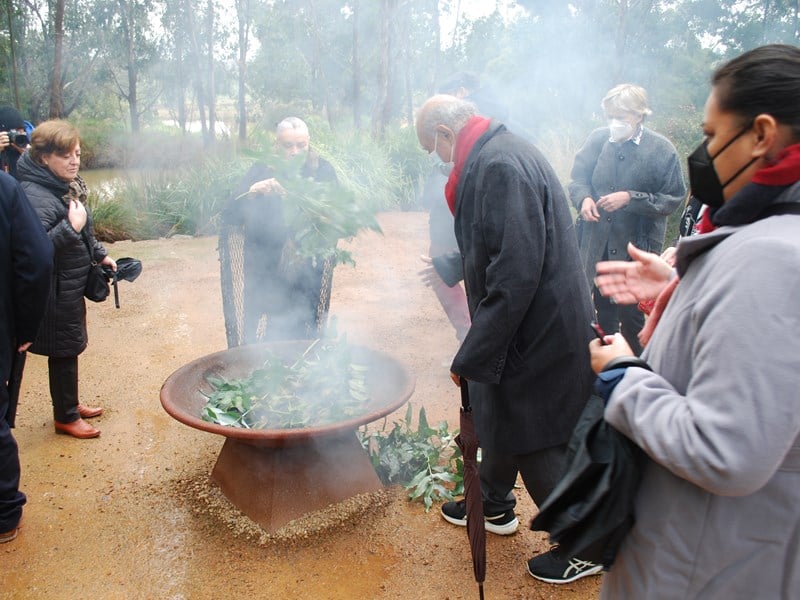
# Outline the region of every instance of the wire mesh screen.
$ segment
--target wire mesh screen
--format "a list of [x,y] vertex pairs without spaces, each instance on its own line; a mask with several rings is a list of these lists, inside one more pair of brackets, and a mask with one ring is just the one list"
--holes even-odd
[[[229,349],[248,343],[256,343],[269,340],[295,338],[312,339],[317,337],[326,324],[330,301],[334,263],[333,258],[328,258],[313,268],[306,269],[305,280],[312,279],[311,285],[305,285],[301,292],[305,297],[300,304],[307,302],[315,309],[310,317],[299,319],[299,325],[288,330],[279,326],[286,307],[280,309],[279,304],[286,304],[286,298],[281,294],[270,293],[282,290],[287,286],[284,280],[260,281],[257,289],[247,285],[248,275],[245,268],[245,227],[240,225],[223,225],[220,230],[218,245],[222,299],[227,342]],[[271,297],[280,298],[282,302],[276,301],[272,307],[269,301]],[[262,298],[253,298],[252,294],[260,294]],[[289,271],[292,267],[287,267],[278,271]],[[285,252],[280,260],[285,261]]]

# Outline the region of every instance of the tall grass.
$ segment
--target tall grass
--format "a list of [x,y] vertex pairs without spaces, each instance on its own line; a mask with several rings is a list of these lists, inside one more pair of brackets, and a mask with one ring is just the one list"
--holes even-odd
[[112,197],[103,201],[96,194],[89,197],[94,217],[96,234],[101,240],[112,241],[123,239],[139,240],[173,236],[177,234],[194,235],[207,235],[216,233],[220,211],[224,202],[229,199],[246,163],[239,161],[232,163],[219,157],[210,157],[198,165],[168,170],[138,172],[122,179],[115,187]]
[[[221,208],[231,196],[239,180],[252,163],[268,155],[273,146],[273,136],[269,133],[255,131],[247,147],[206,154],[187,165],[166,169],[142,171],[124,178],[117,184],[111,197],[103,200],[97,194],[90,197],[98,238],[106,241],[150,239],[175,235],[209,235],[217,232]],[[341,186],[352,192],[358,205],[368,211],[407,209],[416,207],[417,188],[424,169],[428,168],[427,158],[419,146],[412,128],[391,130],[383,143],[376,143],[366,132],[352,131],[334,135],[324,122],[311,121],[312,145],[319,154],[334,166]]]

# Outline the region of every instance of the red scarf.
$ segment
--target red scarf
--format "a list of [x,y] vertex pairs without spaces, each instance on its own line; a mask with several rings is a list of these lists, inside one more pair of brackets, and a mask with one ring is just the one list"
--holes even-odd
[[800,144],[795,144],[785,148],[766,166],[758,170],[754,175],[752,179],[753,183],[770,186],[786,186],[791,185],[800,180]]
[[454,160],[454,167],[449,177],[445,187],[445,195],[450,212],[455,215],[456,192],[463,167],[472,149],[479,138],[488,130],[490,123],[490,119],[478,116],[474,116],[468,120],[464,126],[459,132],[456,138]]

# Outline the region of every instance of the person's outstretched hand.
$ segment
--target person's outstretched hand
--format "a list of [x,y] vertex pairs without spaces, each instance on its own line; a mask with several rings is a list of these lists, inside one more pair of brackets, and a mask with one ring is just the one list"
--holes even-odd
[[420,258],[422,262],[426,265],[423,269],[418,272],[423,283],[429,287],[435,287],[441,285],[443,282],[441,278],[434,267],[432,258],[423,254]]
[[594,282],[601,294],[619,304],[632,304],[648,300],[654,300],[669,282],[672,272],[672,268],[669,263],[656,254],[642,251],[629,242],[627,250],[633,261],[602,261],[597,263]]

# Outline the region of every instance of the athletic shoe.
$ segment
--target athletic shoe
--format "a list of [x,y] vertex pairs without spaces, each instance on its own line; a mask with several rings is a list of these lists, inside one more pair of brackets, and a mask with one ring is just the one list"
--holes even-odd
[[[518,527],[518,520],[513,510],[511,510],[495,515],[485,515],[485,529],[490,532],[500,535],[509,535],[515,533]],[[442,505],[441,509],[441,513],[444,519],[449,522],[456,525],[465,527],[467,523],[466,510],[466,500],[447,502]]]
[[532,577],[545,582],[556,584],[561,584],[573,582],[581,578],[601,573],[604,566],[575,557],[569,558],[561,558],[551,550],[547,552],[534,557],[527,562],[527,570]]

